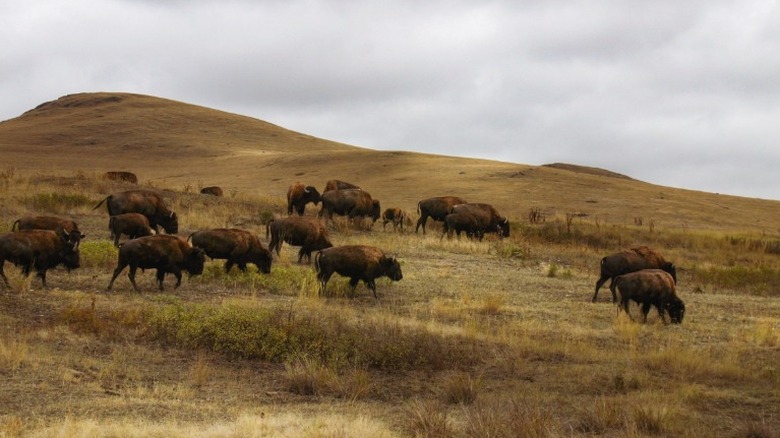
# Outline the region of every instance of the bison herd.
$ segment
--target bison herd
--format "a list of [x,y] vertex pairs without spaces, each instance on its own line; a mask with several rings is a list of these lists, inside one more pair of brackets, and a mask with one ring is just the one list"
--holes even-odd
[[[93,210],[105,204],[109,215],[109,228],[114,244],[119,247],[117,264],[106,290],[111,290],[116,279],[125,268],[129,267],[128,277],[134,289],[138,290],[135,278],[138,269],[155,269],[158,286],[162,291],[165,274],[172,273],[177,279],[175,287],[180,286],[183,271],[193,276],[202,274],[206,257],[225,260],[224,270],[228,273],[235,264],[242,272],[252,263],[262,273],[270,274],[274,251],[279,255],[283,243],[300,247],[297,263],[310,262],[315,251],[314,267],[323,294],[333,273],[348,277],[353,293],[360,280],[377,296],[375,279],[385,276],[396,282],[403,278],[399,261],[376,247],[361,245],[334,246],[329,237],[327,224],[332,222],[334,214],[346,217],[350,221],[370,219],[372,224],[381,217],[384,226],[392,222],[394,231],[412,223],[408,213],[399,208],[389,208],[381,212],[380,202],[358,186],[338,180],[330,180],[321,194],[315,187],[296,182],[290,186],[287,195],[288,216],[271,219],[266,226],[266,239],[270,239],[268,248],[264,247],[256,234],[237,228],[222,228],[197,231],[184,238],[175,236],[179,229],[177,214],[166,207],[161,192],[139,189],[110,194],[96,205]],[[613,302],[628,314],[629,300],[639,303],[645,320],[651,307],[655,306],[663,322],[667,314],[671,323],[681,323],[685,312],[684,303],[676,295],[676,267],[651,248],[639,247],[603,257],[592,301],[597,302],[599,288],[608,280]],[[11,232],[0,233],[0,275],[9,287],[3,267],[6,260],[20,267],[26,277],[34,269],[46,287],[46,270],[62,264],[68,271],[79,267],[79,243],[85,236],[74,221],[52,216],[26,216],[14,222]],[[457,196],[443,196],[420,200],[417,205],[418,215],[415,232],[422,228],[424,235],[428,218],[442,223],[442,237],[465,233],[467,237],[480,240],[490,232],[502,238],[510,235],[509,221],[490,204],[469,202]],[[321,206],[317,217],[303,216],[308,203]],[[121,235],[126,235],[128,240],[119,245]],[[210,193],[221,197],[221,189]],[[159,234],[161,227],[167,235]]]

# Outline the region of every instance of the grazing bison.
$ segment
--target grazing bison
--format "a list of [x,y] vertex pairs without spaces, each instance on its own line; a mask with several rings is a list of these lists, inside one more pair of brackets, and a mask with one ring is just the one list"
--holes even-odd
[[87,235],[79,231],[77,223],[72,220],[54,216],[25,216],[13,222],[12,230],[31,230],[35,229],[57,231],[65,231],[69,236],[70,241],[76,244]]
[[129,239],[134,239],[140,237],[149,236],[155,234],[154,230],[152,229],[148,220],[145,216],[139,213],[123,213],[110,217],[108,227],[110,231],[111,238],[113,238],[115,247],[119,247],[119,239],[122,234],[127,235]]
[[24,275],[28,277],[33,267],[41,279],[43,287],[46,287],[46,271],[61,264],[65,266],[68,271],[79,268],[80,262],[78,242],[73,242],[70,235],[63,230],[56,231],[36,229],[4,233],[0,234],[0,273],[6,285],[10,285],[4,272],[3,267],[6,260],[17,266],[21,266]]
[[109,216],[133,212],[143,214],[149,221],[151,228],[158,230],[158,226],[162,226],[166,233],[170,234],[174,234],[178,232],[178,219],[176,213],[169,210],[166,206],[161,193],[151,190],[130,190],[109,195],[98,203],[93,209],[93,211],[105,202],[108,210]]
[[470,239],[476,235],[481,239],[483,233],[478,223],[477,219],[474,215],[466,213],[451,213],[446,216],[444,220],[443,231],[441,237],[442,238],[446,235],[451,239],[453,231],[457,233],[457,237],[460,238],[461,232],[465,232]]
[[[676,283],[676,269],[673,263],[668,262],[657,252],[645,246],[609,255],[601,259],[600,266],[600,276],[596,283],[595,291],[591,302],[596,302],[600,287],[609,279],[611,279],[610,286],[614,283],[614,278],[621,275],[645,269],[661,269],[669,273]],[[617,298],[613,290],[613,302],[617,302]]]
[[436,221],[443,222],[447,214],[451,213],[451,210],[454,205],[467,203],[463,198],[453,196],[444,196],[425,199],[418,202],[417,212],[420,214],[420,218],[418,219],[415,231],[417,233],[422,224],[423,233],[426,234],[426,224],[429,217]]
[[271,273],[272,256],[269,250],[265,248],[254,234],[246,230],[231,228],[232,229],[220,228],[195,232],[189,236],[193,246],[204,250],[206,255],[213,259],[227,259],[224,267],[226,272],[230,272],[234,264],[243,272],[247,271],[247,263],[255,264],[259,271],[266,273]]
[[221,187],[215,186],[208,186],[210,187],[205,187],[200,190],[201,195],[202,194],[215,196],[220,197],[224,196],[223,195],[223,191]]
[[163,281],[166,273],[172,273],[177,277],[176,289],[181,285],[182,271],[186,271],[191,275],[200,275],[203,271],[205,260],[205,252],[199,248],[194,248],[177,236],[165,235],[153,235],[127,241],[119,248],[118,263],[106,290],[111,290],[115,280],[125,267],[130,266],[128,276],[135,291],[140,291],[134,279],[137,269],[157,269],[156,276],[160,291],[164,290]]
[[306,186],[300,182],[296,182],[290,186],[287,193],[288,211],[288,215],[293,214],[293,208],[298,215],[303,216],[306,204],[308,203],[312,203],[316,206],[321,200],[321,195],[314,186]]
[[363,218],[370,217],[374,222],[380,218],[381,213],[381,209],[379,201],[373,199],[369,193],[360,189],[347,189],[345,190],[333,190],[325,192],[322,196],[322,206],[318,215],[332,221],[333,214],[343,215],[353,220],[357,217]]
[[375,247],[360,245],[334,247],[322,250],[315,255],[315,267],[321,286],[321,291],[324,295],[327,283],[334,272],[350,278],[349,282],[353,294],[360,279],[371,289],[376,299],[378,298],[376,291],[375,279],[387,275],[392,281],[398,281],[403,278],[400,265],[395,257],[388,257],[379,249]]
[[629,299],[642,305],[643,321],[645,323],[651,306],[655,306],[661,319],[666,323],[664,314],[668,313],[672,323],[682,323],[685,311],[684,303],[676,294],[675,281],[670,273],[660,269],[644,269],[615,277],[610,286],[613,296],[618,291],[620,295],[620,307],[631,317],[629,310]]
[[408,215],[403,209],[397,208],[389,208],[384,211],[382,215],[383,225],[383,231],[388,223],[391,222],[393,225],[393,230],[396,231],[399,227],[401,232],[403,232],[404,226],[408,219]]
[[501,237],[509,237],[510,233],[510,226],[508,221],[505,217],[501,216],[498,212],[492,205],[483,203],[467,203],[453,206],[451,210],[453,214],[458,215],[449,219],[449,225],[446,216],[443,233],[449,233],[448,225],[455,226],[455,230],[459,235],[461,231],[465,231],[468,237],[476,237],[481,241],[485,233],[496,233]]
[[137,176],[133,173],[125,171],[109,171],[104,174],[104,179],[127,182],[134,184],[138,184],[138,180]]
[[333,190],[362,189],[358,186],[344,181],[333,179],[335,180],[330,180],[326,182],[326,186],[322,193]]
[[266,227],[266,239],[270,236],[269,251],[275,251],[278,257],[281,247],[284,241],[293,246],[301,246],[298,257],[298,263],[301,263],[305,255],[310,263],[312,251],[325,249],[333,246],[329,239],[327,230],[318,219],[295,216],[291,216],[286,218],[275,219],[269,222]]

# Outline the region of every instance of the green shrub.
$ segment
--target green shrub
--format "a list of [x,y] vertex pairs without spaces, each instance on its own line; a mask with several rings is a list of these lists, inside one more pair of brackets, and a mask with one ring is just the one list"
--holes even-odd
[[83,267],[107,267],[111,268],[116,266],[118,257],[118,250],[114,246],[112,241],[103,239],[99,240],[89,240],[88,238],[79,243],[80,262]]

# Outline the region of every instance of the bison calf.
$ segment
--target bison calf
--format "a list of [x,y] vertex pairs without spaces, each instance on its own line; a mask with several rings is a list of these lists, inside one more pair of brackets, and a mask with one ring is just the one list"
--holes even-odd
[[0,233],[0,274],[6,285],[10,286],[3,269],[6,259],[17,266],[21,266],[24,275],[29,276],[31,269],[35,268],[42,282],[42,286],[46,287],[46,271],[61,264],[69,271],[80,267],[80,261],[78,243],[71,240],[71,236],[63,230],[57,231],[36,229],[13,232]]
[[222,197],[223,195],[223,190],[221,187],[217,186],[208,186],[210,187],[205,187],[200,190],[200,194],[210,195],[218,197]]
[[247,270],[247,263],[252,263],[263,273],[271,273],[272,256],[269,250],[263,247],[258,238],[252,233],[245,230],[233,228],[229,229],[222,228],[199,231],[190,235],[188,239],[192,241],[193,246],[203,249],[208,256],[213,259],[227,259],[224,268],[228,273],[232,268],[236,264],[243,273]]
[[618,276],[617,276],[609,287],[614,295],[616,289],[620,295],[620,307],[631,317],[629,310],[629,299],[642,305],[643,322],[645,322],[651,306],[655,306],[661,319],[665,322],[664,314],[668,313],[672,323],[682,323],[685,311],[684,303],[676,295],[675,281],[669,273],[659,269],[646,269]]
[[387,275],[392,281],[398,281],[403,278],[400,265],[395,257],[388,257],[379,249],[374,247],[361,245],[352,245],[350,246],[342,246],[325,249],[317,253],[315,257],[315,267],[318,279],[321,285],[321,294],[325,292],[327,283],[334,272],[350,278],[349,285],[351,286],[353,296],[357,284],[361,280],[372,290],[374,297],[378,299],[376,290],[375,279]]
[[325,249],[333,246],[329,239],[327,230],[320,221],[312,218],[297,216],[290,216],[290,217],[271,220],[266,227],[266,239],[270,236],[269,251],[273,252],[275,250],[278,257],[283,241],[294,246],[301,246],[298,257],[298,263],[301,263],[305,255],[310,263],[312,251]]
[[403,232],[405,223],[407,223],[408,216],[406,212],[399,208],[388,208],[382,213],[383,229],[384,230],[388,222],[393,224],[393,230],[397,231],[400,226],[400,232]]
[[137,269],[157,269],[156,276],[160,291],[164,291],[163,282],[166,273],[173,273],[177,279],[175,289],[181,285],[182,271],[186,271],[191,275],[200,275],[203,271],[205,260],[205,252],[201,249],[192,247],[186,242],[177,236],[165,235],[154,235],[134,239],[126,242],[119,248],[118,263],[106,290],[111,290],[115,280],[125,267],[130,266],[128,276],[134,289],[139,292],[135,279]]
[[129,239],[134,239],[140,237],[149,236],[155,234],[154,230],[152,229],[148,220],[145,216],[139,213],[124,213],[109,217],[109,228],[111,236],[114,240],[114,245],[118,247],[121,234],[127,235]]

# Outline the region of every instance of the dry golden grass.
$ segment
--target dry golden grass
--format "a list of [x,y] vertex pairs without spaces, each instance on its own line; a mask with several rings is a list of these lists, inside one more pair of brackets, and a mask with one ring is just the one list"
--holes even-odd
[[[143,96],[93,94],[70,97],[0,125],[0,146],[7,168],[0,173],[0,232],[28,211],[74,217],[88,236],[81,246],[82,267],[68,274],[60,268],[49,271],[47,291],[37,278],[24,279],[9,262],[4,269],[15,285],[0,291],[0,436],[181,436],[430,437],[683,436],[773,437],[780,428],[780,351],[780,257],[777,252],[779,203],[664,188],[572,166],[538,167],[414,154],[369,151],[316,139],[255,120]],[[475,241],[440,238],[440,228],[430,226],[428,235],[360,230],[338,221],[331,237],[335,244],[373,244],[400,258],[404,280],[378,280],[379,302],[362,283],[350,299],[347,279],[335,275],[327,286],[332,295],[322,298],[311,265],[297,265],[297,248],[285,245],[270,274],[223,272],[222,261],[208,261],[204,275],[185,279],[181,289],[157,292],[151,271],[137,275],[141,293],[134,293],[124,273],[111,293],[104,292],[115,263],[116,251],[108,240],[106,210],[91,208],[108,193],[131,186],[100,178],[104,170],[135,170],[144,184],[160,188],[180,217],[182,236],[204,227],[240,226],[265,237],[264,222],[286,211],[284,196],[288,184],[299,179],[318,186],[334,176],[361,184],[384,202],[413,211],[417,199],[446,192],[493,203],[514,222],[511,239]],[[653,310],[646,324],[632,322],[607,302],[609,291],[602,289],[599,303],[590,304],[599,257],[638,243],[659,247],[679,268],[680,294],[688,309],[682,325],[663,325]],[[227,189],[225,198],[201,197],[196,188],[214,183]],[[545,223],[529,224],[525,218],[531,207],[543,208]],[[565,223],[570,211],[590,214]],[[138,168],[116,165],[144,161]]]

